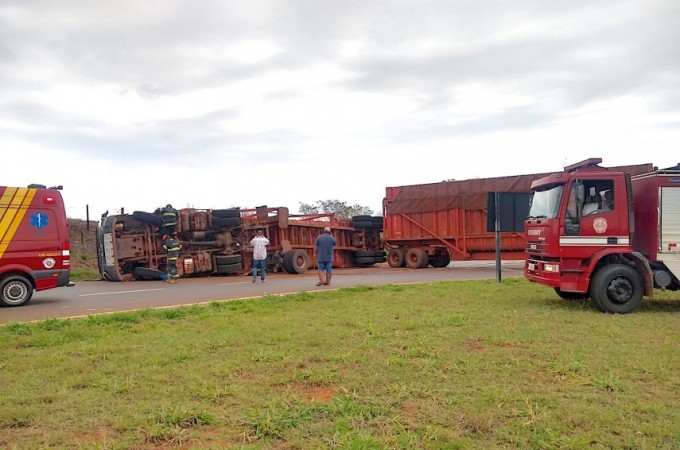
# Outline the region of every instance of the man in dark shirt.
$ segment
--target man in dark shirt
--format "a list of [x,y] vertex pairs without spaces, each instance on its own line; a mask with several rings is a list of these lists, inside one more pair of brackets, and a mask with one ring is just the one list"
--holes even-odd
[[334,247],[336,244],[335,238],[331,235],[331,231],[330,227],[324,227],[324,233],[318,236],[315,241],[315,250],[317,257],[319,280],[316,286],[329,285],[332,277],[332,265],[334,253]]

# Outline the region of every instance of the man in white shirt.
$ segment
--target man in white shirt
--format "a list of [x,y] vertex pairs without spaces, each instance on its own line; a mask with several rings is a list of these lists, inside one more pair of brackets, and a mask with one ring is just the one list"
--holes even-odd
[[263,230],[258,230],[256,236],[249,243],[254,247],[253,254],[253,264],[252,271],[253,277],[252,282],[255,283],[257,278],[258,268],[260,269],[261,277],[261,282],[265,283],[265,273],[267,253],[266,248],[270,241],[263,235]]

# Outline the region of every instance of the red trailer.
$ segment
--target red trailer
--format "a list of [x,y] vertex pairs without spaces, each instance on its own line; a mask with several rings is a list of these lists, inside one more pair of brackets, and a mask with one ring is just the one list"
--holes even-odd
[[[428,266],[445,267],[453,260],[494,260],[496,247],[495,234],[487,231],[487,196],[489,192],[515,192],[530,193],[532,181],[543,177],[548,174],[530,174],[504,177],[475,179],[386,188],[386,196],[383,201],[384,228],[383,237],[389,265],[395,267],[423,268]],[[525,260],[526,238],[525,233],[511,232],[501,234],[501,250],[503,259]],[[620,168],[628,173],[639,174],[648,171],[647,164]]]
[[[268,268],[273,271],[285,270],[290,273],[302,273],[311,268],[316,267],[313,258],[315,240],[323,231],[326,226],[330,227],[336,240],[333,267],[342,268],[369,265],[385,261],[385,254],[380,241],[380,227],[357,227],[352,224],[352,220],[338,218],[332,213],[290,215],[287,207],[270,208],[263,206],[258,208],[241,210],[241,218],[243,227],[242,241],[247,244],[255,235],[258,230],[262,229],[270,242],[268,246]],[[244,267],[252,267],[252,248],[247,246],[243,254]]]
[[[301,273],[314,266],[313,255],[315,238],[329,225],[336,240],[334,267],[367,266],[387,260],[380,239],[382,220],[377,227],[372,221],[363,225],[336,218],[333,214],[290,215],[286,207],[270,208],[263,206],[253,209],[232,208],[215,210],[188,208],[180,210],[175,232],[182,247],[177,262],[178,274],[182,277],[191,277],[248,273],[252,267],[252,248],[249,243],[258,230],[262,230],[271,242],[267,247],[267,270]],[[99,270],[103,278],[112,281],[126,281],[164,278],[167,254],[162,249],[162,220],[158,212],[134,211],[132,215],[124,214],[103,217],[97,233]]]

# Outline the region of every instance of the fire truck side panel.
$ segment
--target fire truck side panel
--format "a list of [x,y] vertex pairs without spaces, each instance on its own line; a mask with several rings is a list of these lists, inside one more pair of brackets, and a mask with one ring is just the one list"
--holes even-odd
[[[70,252],[67,222],[63,200],[59,190],[49,189],[42,187],[35,188],[0,187],[0,284],[2,288],[0,302],[7,306],[19,306],[29,301],[33,290],[41,290],[70,285]],[[6,281],[16,275],[30,282],[30,286],[19,286],[15,280],[14,285],[8,285]]]

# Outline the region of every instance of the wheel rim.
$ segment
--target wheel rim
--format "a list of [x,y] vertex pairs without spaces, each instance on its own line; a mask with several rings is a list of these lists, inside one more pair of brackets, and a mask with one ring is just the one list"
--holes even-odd
[[6,302],[10,304],[14,304],[21,303],[25,298],[27,294],[27,290],[23,283],[17,282],[9,282],[5,287],[3,291],[3,296]]
[[633,296],[634,288],[631,282],[627,278],[619,277],[612,280],[608,287],[607,292],[609,299],[616,303],[620,304],[624,304],[631,300]]

